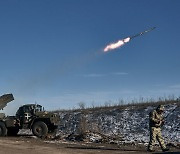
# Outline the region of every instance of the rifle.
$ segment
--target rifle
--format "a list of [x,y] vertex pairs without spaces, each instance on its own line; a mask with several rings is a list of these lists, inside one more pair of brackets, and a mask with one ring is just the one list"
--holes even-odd
[[177,107],[175,107],[172,111],[165,116],[160,122],[161,123],[160,126],[163,126],[166,120],[170,115],[172,113],[176,110]]
[[178,107],[175,107],[171,112],[166,115],[163,119],[167,119],[170,115],[170,113],[173,113],[176,109]]

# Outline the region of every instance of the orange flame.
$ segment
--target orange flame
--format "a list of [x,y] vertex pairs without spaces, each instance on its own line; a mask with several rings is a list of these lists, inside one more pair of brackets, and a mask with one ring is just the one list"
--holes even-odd
[[107,45],[104,49],[104,52],[108,52],[109,51],[120,47],[124,45],[124,44],[129,42],[130,41],[130,37],[126,38],[122,40],[119,40],[118,42]]

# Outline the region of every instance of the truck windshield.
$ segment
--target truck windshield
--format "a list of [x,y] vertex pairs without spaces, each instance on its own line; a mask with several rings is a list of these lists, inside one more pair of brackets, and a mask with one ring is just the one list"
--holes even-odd
[[41,112],[45,110],[44,109],[41,105],[37,105],[35,108],[35,109],[37,112]]

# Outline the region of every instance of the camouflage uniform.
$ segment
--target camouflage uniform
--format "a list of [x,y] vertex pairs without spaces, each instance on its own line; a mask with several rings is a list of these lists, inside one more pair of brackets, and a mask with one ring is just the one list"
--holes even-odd
[[162,112],[164,111],[164,108],[161,104],[160,107],[159,105],[155,111],[154,109],[151,113],[150,111],[149,119],[149,123],[150,135],[150,141],[148,146],[148,150],[151,151],[153,151],[153,145],[155,144],[156,140],[157,139],[160,145],[162,150],[165,151],[167,151],[167,149],[162,136],[161,131],[161,127],[164,123]]

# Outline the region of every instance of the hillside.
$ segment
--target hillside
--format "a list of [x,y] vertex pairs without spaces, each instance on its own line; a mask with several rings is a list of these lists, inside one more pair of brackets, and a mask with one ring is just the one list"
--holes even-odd
[[160,104],[165,104],[165,111],[164,116],[167,116],[165,124],[162,129],[163,136],[165,137],[166,142],[171,143],[180,143],[180,104],[179,100],[175,101],[162,102],[150,103],[142,103],[138,104],[109,107],[102,107],[90,109],[75,110],[65,111],[58,111],[61,118],[61,123],[59,127],[59,135],[76,134],[90,134],[89,137],[90,141],[94,141],[99,142],[96,140],[101,139],[102,135],[107,137],[113,139],[124,142],[136,142],[147,143],[149,140],[148,124],[149,112],[154,109]]

